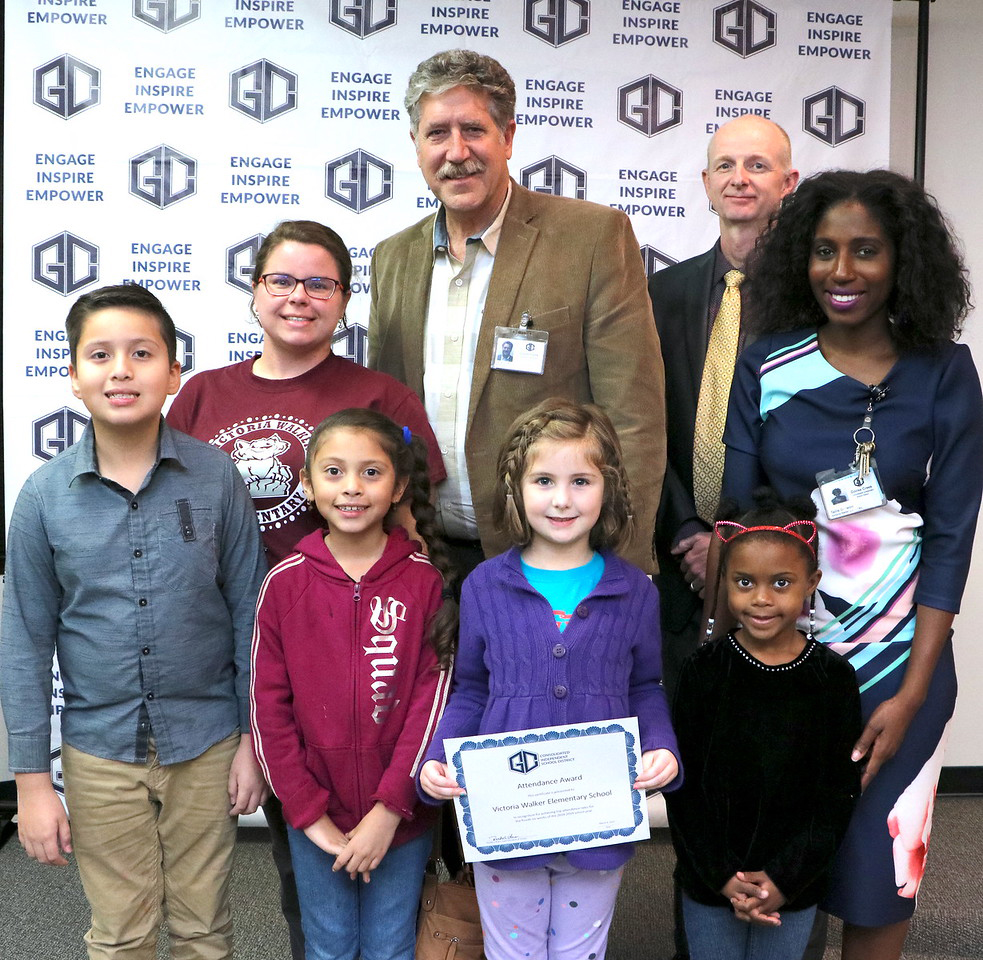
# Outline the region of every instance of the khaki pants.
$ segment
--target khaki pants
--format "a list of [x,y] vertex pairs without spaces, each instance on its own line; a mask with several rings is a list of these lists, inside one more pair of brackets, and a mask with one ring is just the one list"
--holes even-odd
[[193,760],[166,766],[160,764],[152,744],[146,763],[127,763],[97,758],[63,744],[62,759],[74,850],[93,923],[85,937],[90,960],[155,960],[158,931],[166,910],[172,960],[228,960],[232,955],[232,921],[227,895],[236,833],[236,818],[229,816],[228,782],[230,767],[239,742],[238,733],[218,743]]

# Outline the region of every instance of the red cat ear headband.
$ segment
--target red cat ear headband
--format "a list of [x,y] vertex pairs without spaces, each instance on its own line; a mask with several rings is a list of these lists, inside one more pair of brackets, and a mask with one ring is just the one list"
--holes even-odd
[[784,533],[800,540],[806,545],[815,557],[816,553],[814,542],[817,536],[817,526],[812,520],[796,520],[784,526],[770,525],[760,525],[748,527],[733,521],[717,521],[714,525],[714,531],[716,535],[722,542],[727,543],[744,534],[760,531],[764,531]]

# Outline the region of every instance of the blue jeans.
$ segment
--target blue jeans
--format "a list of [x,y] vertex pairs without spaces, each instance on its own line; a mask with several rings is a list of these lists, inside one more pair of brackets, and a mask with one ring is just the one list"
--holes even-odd
[[701,905],[683,893],[683,913],[691,960],[800,960],[807,944],[816,911],[815,906],[796,911],[780,910],[781,926],[767,927],[738,920],[731,908]]
[[335,856],[326,853],[309,840],[303,832],[288,826],[288,835],[299,897],[307,960],[413,960],[417,919],[424,871],[433,840],[430,832],[389,850],[378,867],[371,872],[371,882],[367,884],[359,878],[353,881],[345,871],[332,872]]

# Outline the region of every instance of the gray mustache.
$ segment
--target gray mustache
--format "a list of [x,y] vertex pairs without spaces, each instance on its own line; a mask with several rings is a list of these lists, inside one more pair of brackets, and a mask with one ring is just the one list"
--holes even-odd
[[478,160],[472,158],[459,163],[455,163],[448,161],[443,164],[437,172],[438,179],[457,179],[477,174],[483,173],[486,168],[484,164]]

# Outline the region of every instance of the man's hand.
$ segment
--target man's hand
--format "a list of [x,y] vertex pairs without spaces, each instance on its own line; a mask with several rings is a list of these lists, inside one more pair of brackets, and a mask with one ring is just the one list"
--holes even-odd
[[672,554],[680,558],[680,567],[687,582],[693,591],[703,597],[705,586],[707,566],[707,558],[711,536],[710,532],[698,532],[680,540],[671,550]]
[[72,852],[71,835],[69,820],[64,807],[53,787],[49,773],[15,773],[18,803],[17,815],[19,840],[28,856],[42,864],[64,866],[68,863],[64,855]]

